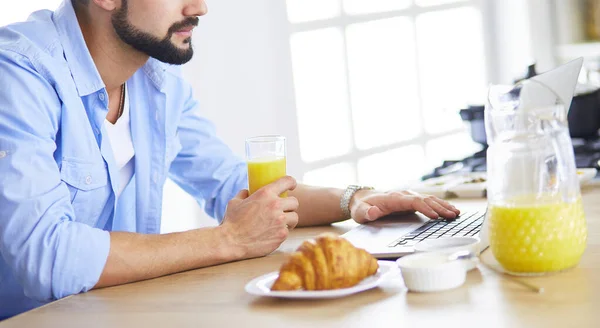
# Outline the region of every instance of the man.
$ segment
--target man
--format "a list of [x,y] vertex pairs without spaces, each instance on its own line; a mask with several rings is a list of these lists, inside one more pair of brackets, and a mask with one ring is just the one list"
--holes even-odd
[[[246,190],[247,176],[244,162],[234,156],[216,136],[210,123],[201,117],[190,86],[182,79],[176,66],[191,60],[193,53],[191,42],[192,30],[207,10],[203,0],[66,0],[55,12],[39,11],[27,21],[0,29],[0,211],[0,317],[7,317],[63,297],[93,289],[147,279],[181,271],[267,255],[276,249],[295,226],[327,224],[352,217],[360,224],[394,212],[419,211],[432,218],[456,216],[460,211],[443,200],[406,192],[379,193],[373,190],[351,187],[346,190],[311,187],[298,184],[292,177],[285,177],[249,196]],[[206,206],[206,211],[222,223],[217,227],[159,235],[162,188],[167,175]],[[290,198],[277,197],[288,190]]]

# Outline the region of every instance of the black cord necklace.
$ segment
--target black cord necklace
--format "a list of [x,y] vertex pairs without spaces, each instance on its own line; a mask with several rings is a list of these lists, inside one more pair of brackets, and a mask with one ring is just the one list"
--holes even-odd
[[124,110],[125,96],[126,88],[124,82],[121,87],[121,95],[119,105],[118,115],[117,118],[120,118],[122,115]]

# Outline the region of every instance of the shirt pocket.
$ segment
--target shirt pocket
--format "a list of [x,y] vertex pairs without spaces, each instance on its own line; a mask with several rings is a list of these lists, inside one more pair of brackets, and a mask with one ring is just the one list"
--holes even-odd
[[94,163],[83,160],[68,158],[64,158],[61,167],[61,180],[66,183],[71,195],[71,201],[75,214],[75,221],[94,226],[98,221],[103,210],[106,205],[111,193],[111,189],[108,183],[108,175],[107,170],[103,162],[98,163]]

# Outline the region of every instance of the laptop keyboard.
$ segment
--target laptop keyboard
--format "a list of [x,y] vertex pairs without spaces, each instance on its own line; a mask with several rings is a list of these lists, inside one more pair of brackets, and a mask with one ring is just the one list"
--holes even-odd
[[475,211],[477,212],[468,212],[461,214],[458,218],[449,220],[440,219],[436,220],[431,220],[426,223],[417,229],[390,244],[389,247],[395,247],[400,246],[404,247],[408,246],[412,246],[425,239],[435,239],[445,237],[455,237],[474,236],[479,232],[483,223],[485,212]]

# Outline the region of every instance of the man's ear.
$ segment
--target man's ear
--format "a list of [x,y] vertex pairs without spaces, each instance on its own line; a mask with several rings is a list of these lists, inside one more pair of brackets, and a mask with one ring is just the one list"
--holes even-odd
[[112,11],[120,7],[122,3],[122,0],[92,0],[93,3],[97,6],[107,11]]

